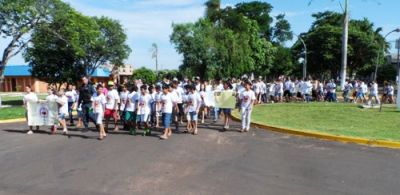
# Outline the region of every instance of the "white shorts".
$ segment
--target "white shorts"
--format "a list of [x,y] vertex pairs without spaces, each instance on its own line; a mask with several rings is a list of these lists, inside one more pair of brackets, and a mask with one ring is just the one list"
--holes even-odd
[[97,126],[98,125],[102,125],[103,124],[104,114],[103,112],[99,112],[101,113],[96,113],[97,116],[96,121]]
[[148,122],[149,116],[149,114],[147,113],[143,114],[141,114],[140,117],[140,122],[145,122],[143,123]]

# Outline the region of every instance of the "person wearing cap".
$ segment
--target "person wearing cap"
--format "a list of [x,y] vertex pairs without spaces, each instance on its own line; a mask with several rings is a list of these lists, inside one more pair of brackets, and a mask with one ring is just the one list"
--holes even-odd
[[114,122],[114,130],[112,131],[118,131],[119,129],[118,124],[119,116],[119,112],[118,114],[119,108],[120,98],[117,90],[115,85],[113,81],[109,81],[108,83],[109,89],[108,93],[106,96],[107,103],[106,103],[105,107],[105,111],[104,115],[105,119],[105,128],[107,132],[108,130],[108,126],[110,118],[113,118]]

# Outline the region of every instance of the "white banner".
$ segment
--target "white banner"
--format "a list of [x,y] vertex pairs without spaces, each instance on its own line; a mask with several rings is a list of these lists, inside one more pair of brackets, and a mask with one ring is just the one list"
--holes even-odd
[[210,92],[206,92],[203,98],[204,98],[204,104],[209,107],[215,107],[215,99],[214,92],[212,91],[208,91]]
[[55,102],[30,102],[27,104],[28,112],[27,114],[28,118],[28,125],[31,126],[51,126],[57,123],[58,108],[58,104]]

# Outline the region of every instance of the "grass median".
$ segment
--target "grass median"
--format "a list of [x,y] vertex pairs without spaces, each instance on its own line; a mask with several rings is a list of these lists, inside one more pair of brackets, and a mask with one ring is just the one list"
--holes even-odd
[[[380,113],[378,109],[365,109],[354,104],[332,103],[312,103],[308,104],[298,103],[289,103],[287,104],[272,104],[256,106],[253,111],[252,116],[252,122],[277,127],[290,128],[310,132],[317,132],[326,133],[334,135],[339,135],[357,137],[378,140],[400,141],[400,112],[394,107],[386,105]],[[235,113],[237,117],[239,113]]]
[[[18,94],[14,95],[15,94],[12,94],[8,95],[2,95],[1,97],[2,101],[2,105],[6,106],[10,106],[12,107],[8,107],[0,108],[0,121],[3,120],[15,119],[24,118],[25,116],[25,110],[22,105],[23,105],[23,96]],[[43,99],[45,99],[46,95],[38,95],[38,98]]]

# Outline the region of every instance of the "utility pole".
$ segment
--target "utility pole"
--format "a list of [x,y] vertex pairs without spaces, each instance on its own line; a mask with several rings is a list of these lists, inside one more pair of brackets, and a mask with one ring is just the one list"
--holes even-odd
[[340,85],[343,90],[344,87],[346,78],[347,68],[347,59],[348,41],[348,36],[349,20],[348,1],[349,0],[345,0],[345,5],[344,16],[343,25],[342,44],[342,49],[341,68],[341,75],[340,73],[341,80]]

